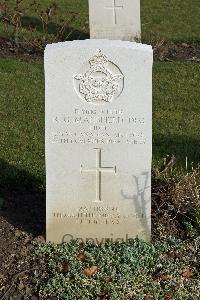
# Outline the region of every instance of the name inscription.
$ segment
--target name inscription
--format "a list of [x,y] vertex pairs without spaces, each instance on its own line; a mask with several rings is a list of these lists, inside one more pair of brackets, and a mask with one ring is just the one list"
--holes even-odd
[[[112,110],[106,109],[96,109],[88,110],[74,108],[74,114],[70,116],[65,114],[57,116],[53,116],[52,121],[56,130],[52,131],[51,143],[70,144],[117,144],[121,143],[126,144],[142,145],[146,144],[146,136],[143,131],[143,127],[146,123],[144,118],[136,116],[124,114],[124,111],[121,109],[116,109]],[[130,130],[126,129],[130,128]]]

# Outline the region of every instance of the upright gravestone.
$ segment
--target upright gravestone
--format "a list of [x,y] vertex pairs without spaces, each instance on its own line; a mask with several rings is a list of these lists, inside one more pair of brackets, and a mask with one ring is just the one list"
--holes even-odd
[[77,238],[85,241],[89,239],[97,243],[105,242],[106,238],[113,241],[130,239],[137,236],[146,240],[150,240],[151,222],[151,174],[152,122],[152,50],[151,46],[128,42],[99,40],[86,40],[60,43],[47,46],[45,52],[46,102],[46,157],[47,201],[47,240],[59,243]]
[[141,37],[141,32],[140,9],[140,0],[89,0],[89,9],[90,31],[90,39],[106,39],[115,40],[136,41],[140,41]]

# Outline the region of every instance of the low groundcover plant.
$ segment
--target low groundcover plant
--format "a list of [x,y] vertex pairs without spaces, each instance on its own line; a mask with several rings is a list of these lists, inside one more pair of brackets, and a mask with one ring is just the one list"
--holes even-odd
[[35,254],[43,257],[47,264],[47,270],[46,275],[41,278],[39,271],[35,271],[36,279],[41,299],[96,299],[100,300],[107,299],[117,300],[124,299],[143,299],[147,300],[154,299],[190,299],[194,300],[200,298],[199,254],[200,239],[198,238],[189,242],[173,239],[157,242],[153,245],[138,239],[130,240],[126,242],[113,243],[107,242],[101,245],[95,245],[89,242],[85,244],[75,241],[58,245],[50,243],[44,244],[37,246]]

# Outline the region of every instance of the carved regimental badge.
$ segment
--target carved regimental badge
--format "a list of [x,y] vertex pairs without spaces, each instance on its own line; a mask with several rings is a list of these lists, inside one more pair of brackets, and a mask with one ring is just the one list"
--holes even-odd
[[89,60],[90,68],[83,74],[79,74],[74,76],[74,83],[75,89],[79,97],[89,103],[98,104],[107,103],[111,102],[115,99],[122,93],[124,85],[124,77],[122,73],[118,67],[113,63],[99,50],[97,54]]

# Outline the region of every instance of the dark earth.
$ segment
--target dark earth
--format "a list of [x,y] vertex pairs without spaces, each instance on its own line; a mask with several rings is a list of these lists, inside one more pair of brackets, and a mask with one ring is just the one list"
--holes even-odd
[[[157,41],[153,43],[155,58],[161,61],[181,61],[200,62],[200,45],[191,44],[185,43],[180,43],[176,44],[172,42]],[[0,38],[0,57],[8,58],[15,58],[20,59],[24,61],[37,60],[41,61],[43,57],[43,53],[44,49],[40,48],[31,48],[27,45],[21,44],[16,45],[14,41],[3,38]]]

